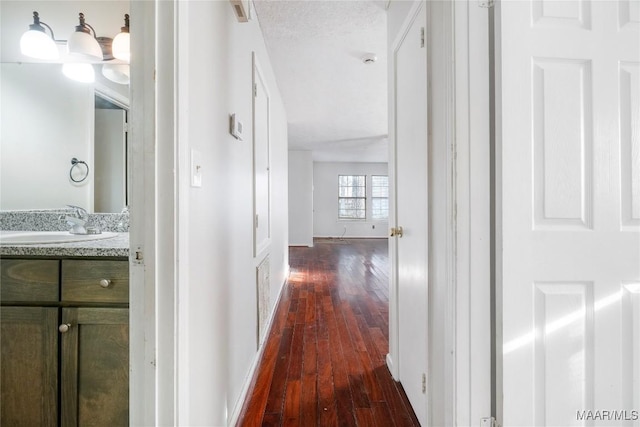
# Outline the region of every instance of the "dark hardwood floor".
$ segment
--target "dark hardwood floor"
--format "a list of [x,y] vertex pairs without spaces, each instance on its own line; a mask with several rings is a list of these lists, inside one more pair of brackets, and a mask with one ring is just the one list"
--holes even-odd
[[290,247],[291,274],[282,295],[249,396],[243,408],[238,426],[419,426],[418,422],[399,383],[393,380],[386,366],[385,357],[388,352],[388,289],[389,279],[388,244],[386,239],[354,239],[346,241],[321,239],[316,241],[314,248]]

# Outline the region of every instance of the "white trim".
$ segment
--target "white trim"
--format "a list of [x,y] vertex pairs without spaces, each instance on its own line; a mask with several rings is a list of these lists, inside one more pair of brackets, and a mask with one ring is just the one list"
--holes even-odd
[[190,257],[189,242],[190,228],[189,223],[190,199],[190,138],[188,122],[189,103],[188,96],[190,89],[189,79],[191,62],[197,62],[197,58],[190,58],[188,54],[189,50],[190,7],[188,2],[175,2],[177,9],[174,23],[175,29],[174,37],[178,39],[176,50],[178,68],[175,74],[177,114],[176,134],[178,139],[177,149],[176,176],[178,180],[177,195],[177,217],[176,215],[178,263],[177,271],[178,295],[174,303],[177,312],[175,322],[176,339],[174,343],[176,355],[175,414],[173,422],[166,421],[166,425],[190,425],[190,380],[192,376],[189,369],[190,349],[188,332],[191,328],[189,318],[188,308],[191,304],[190,297],[190,290],[191,286],[188,263]]
[[456,252],[455,349],[455,414],[454,425],[472,425],[480,419],[491,415],[491,371],[490,270],[490,165],[490,133],[488,9],[478,7],[474,2],[456,2],[454,8],[455,65],[456,193]]
[[[140,17],[141,23],[132,28],[132,52],[145,52],[145,55],[132,55],[131,68],[131,92],[129,162],[131,184],[130,229],[130,406],[130,425],[157,425],[156,413],[157,403],[156,353],[155,266],[155,160],[155,60],[156,2],[131,2],[131,15]],[[143,263],[136,263],[133,257],[137,248],[141,248],[144,255]]]
[[427,71],[430,90],[428,102],[431,141],[429,147],[430,161],[429,230],[429,317],[428,370],[431,374],[431,379],[428,383],[429,425],[455,425],[457,412],[456,389],[456,342],[457,250],[456,239],[458,227],[456,209],[457,185],[456,119],[455,102],[456,89],[454,51],[454,2],[428,2],[427,15],[427,38],[429,42]]
[[495,376],[494,380],[495,386],[494,395],[495,417],[499,425],[503,425],[503,335],[502,324],[503,302],[502,251],[503,233],[502,214],[503,210],[502,201],[502,127],[502,40],[502,23],[501,14],[502,2],[498,1],[493,11],[494,27],[494,43],[491,47],[494,51],[494,90],[492,94],[495,103],[494,110],[495,121],[494,125],[495,133],[494,138],[493,157],[494,179],[492,191],[494,196],[494,233],[491,237],[494,243],[493,254],[493,260],[495,273],[493,279],[495,283],[494,295],[495,301],[495,324],[494,337],[495,345],[494,351],[495,357]]
[[156,264],[155,300],[156,320],[156,370],[157,384],[156,397],[157,401],[156,420],[158,425],[177,425],[177,380],[179,372],[177,368],[179,329],[177,300],[179,265],[178,238],[179,234],[178,223],[179,176],[176,172],[178,159],[177,80],[177,68],[175,34],[178,30],[177,19],[178,5],[173,2],[156,1],[157,15],[156,47],[161,45],[161,49],[156,48],[156,66],[154,75],[156,86],[156,110],[157,120],[155,124],[156,147],[155,152],[155,188]]
[[248,394],[253,381],[254,376],[262,358],[266,344],[271,334],[271,330],[276,313],[278,307],[282,298],[283,291],[288,281],[290,267],[288,265],[286,273],[287,278],[280,288],[276,302],[274,305],[267,323],[265,339],[261,342],[255,357],[244,381],[239,397],[236,402],[230,416],[228,423],[229,426],[234,426],[238,425],[239,417],[245,402],[250,397]]

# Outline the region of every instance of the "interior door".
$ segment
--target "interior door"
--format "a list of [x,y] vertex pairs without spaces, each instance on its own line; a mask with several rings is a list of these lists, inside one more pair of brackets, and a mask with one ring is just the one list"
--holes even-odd
[[426,378],[427,374],[427,313],[428,271],[427,234],[428,222],[427,199],[427,62],[424,36],[426,21],[425,8],[421,6],[394,52],[395,74],[395,162],[396,228],[402,227],[402,234],[394,236],[397,252],[397,282],[399,346],[398,353],[399,378],[419,420],[423,425],[427,424]]
[[268,245],[270,240],[270,152],[269,129],[269,95],[255,58],[254,59],[254,109],[253,124],[254,139],[253,143],[254,191],[254,256],[258,256]]
[[[502,55],[501,84],[502,121],[501,156],[502,241],[503,415],[502,426],[640,425],[640,421],[624,419],[640,408],[640,134],[639,37],[640,7],[634,1],[506,1],[499,4]],[[612,418],[593,418],[597,410],[618,411]]]

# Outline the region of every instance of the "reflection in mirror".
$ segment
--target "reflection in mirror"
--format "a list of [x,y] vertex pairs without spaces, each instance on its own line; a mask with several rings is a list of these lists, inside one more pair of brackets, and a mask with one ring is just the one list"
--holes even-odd
[[[127,205],[127,161],[126,120],[128,105],[128,86],[111,83],[104,79],[92,84],[78,83],[67,78],[61,73],[61,64],[29,63],[1,63],[0,71],[0,210],[55,209],[70,204],[84,207],[90,212],[119,212]],[[70,172],[72,158],[86,162],[89,167],[89,176],[81,182],[73,182]]]
[[95,169],[94,174],[94,211],[99,212],[120,212],[123,207],[128,205],[127,196],[127,114],[128,108],[102,92],[96,91],[95,99],[94,154]]

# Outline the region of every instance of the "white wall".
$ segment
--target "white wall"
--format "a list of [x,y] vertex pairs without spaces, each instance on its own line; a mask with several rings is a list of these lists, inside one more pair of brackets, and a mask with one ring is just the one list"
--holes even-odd
[[[270,96],[270,112],[272,209],[271,240],[269,248],[271,271],[271,303],[275,304],[288,270],[287,129],[285,112],[273,74],[258,22],[238,23],[229,2],[225,1],[177,2],[178,29],[177,38],[179,185],[179,228],[178,339],[178,413],[180,425],[226,425],[238,402],[256,356],[257,344],[257,317],[256,268],[264,253],[254,259],[252,252],[253,228],[252,163],[252,51],[256,52]],[[201,152],[202,188],[190,187],[189,158],[191,148]],[[232,112],[244,123],[244,141],[238,141],[229,134],[229,116]]]
[[[358,163],[336,162],[313,162],[313,184],[314,188],[313,203],[314,208],[313,223],[313,232],[315,237],[374,237],[387,237],[388,229],[388,221],[371,220],[371,194],[370,175],[387,175],[388,168],[386,163]],[[367,175],[367,220],[338,220],[338,175]]]
[[288,186],[289,200],[289,246],[313,246],[313,160],[311,151],[290,150],[288,167],[289,169],[289,182]]
[[60,208],[70,203],[92,210],[92,173],[83,183],[73,183],[69,177],[71,159],[75,157],[93,166],[93,127],[94,103],[93,86],[71,81],[61,73],[59,64],[32,64],[2,63],[0,67],[0,209],[7,210],[53,208]]

